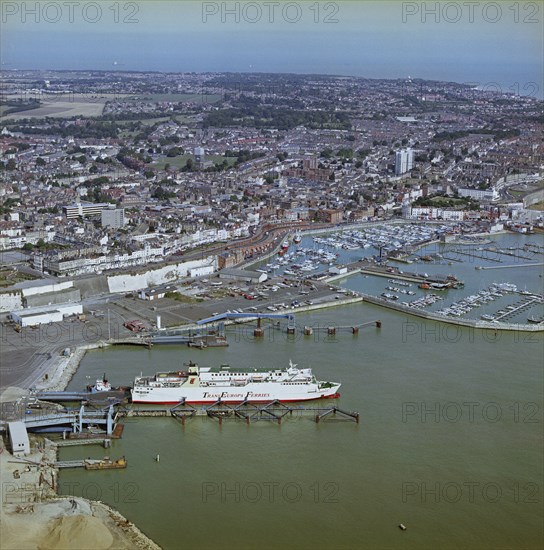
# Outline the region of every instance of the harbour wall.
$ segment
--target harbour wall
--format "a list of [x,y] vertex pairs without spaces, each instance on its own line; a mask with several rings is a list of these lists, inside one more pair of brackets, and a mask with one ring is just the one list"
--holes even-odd
[[540,202],[544,201],[544,189],[542,189],[527,195],[528,196],[524,197],[523,202],[524,208],[527,208],[532,205]]
[[345,272],[347,273],[333,275],[323,279],[321,280],[326,283],[331,283],[351,276],[354,275],[362,273],[362,270],[358,268],[358,269],[353,270]]
[[425,319],[431,321],[441,322],[455,325],[494,331],[501,330],[524,332],[544,332],[544,325],[519,324],[509,323],[495,323],[470,319],[454,319],[431,312],[424,311],[391,302],[375,296],[364,294],[362,296],[364,302],[366,302],[383,307]]

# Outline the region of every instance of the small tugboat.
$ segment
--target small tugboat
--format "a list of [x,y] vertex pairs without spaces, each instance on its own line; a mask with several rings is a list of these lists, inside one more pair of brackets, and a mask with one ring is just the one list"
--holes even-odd
[[87,390],[91,393],[107,392],[112,391],[112,387],[106,378],[105,372],[102,379],[98,379],[94,385],[88,385]]

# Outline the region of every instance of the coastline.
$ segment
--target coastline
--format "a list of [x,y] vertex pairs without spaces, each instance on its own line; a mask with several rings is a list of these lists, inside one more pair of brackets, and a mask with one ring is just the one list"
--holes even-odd
[[[59,495],[57,491],[59,470],[54,464],[58,459],[58,446],[46,437],[30,435],[31,453],[22,459],[18,459],[9,453],[0,438],[0,498],[2,504],[0,508],[0,547],[12,550],[25,550],[32,548],[43,550],[77,550],[91,547],[95,550],[114,550],[161,550],[160,546],[152,540],[133,523],[116,510],[103,502],[77,497]],[[58,391],[64,390],[77,370],[87,350],[105,347],[105,342],[78,346],[69,357],[59,356],[48,370],[46,379],[42,379],[36,388],[45,390]]]
[[[104,503],[78,497],[60,496],[57,492],[58,469],[54,466],[58,446],[46,439],[40,439],[43,450],[33,450],[28,458],[39,464],[33,464],[4,467],[11,456],[0,446],[0,457],[2,468],[2,506],[0,517],[3,527],[0,542],[0,546],[14,549],[25,548],[77,548],[77,546],[62,546],[58,541],[50,545],[46,542],[51,535],[60,540],[73,530],[74,522],[82,523],[83,532],[90,532],[90,527],[101,532],[103,541],[110,541],[109,546],[101,546],[99,541],[94,548],[118,548],[161,549],[158,545],[150,539],[131,522],[114,509]],[[375,296],[358,293],[351,293],[334,299],[286,310],[295,314],[357,303],[366,302],[427,320],[486,330],[511,330],[533,332],[544,331],[544,326],[534,325],[496,324],[469,319],[452,319],[392,303]],[[107,340],[94,343],[77,346],[70,356],[57,356],[48,369],[46,375],[36,385],[36,389],[44,390],[61,391],[66,388],[88,350],[104,348],[111,345]],[[333,276],[326,283],[346,278],[360,271],[356,270],[345,274]],[[18,468],[25,469],[20,481],[14,480],[13,471]],[[22,530],[28,531],[28,537],[13,540],[9,539]],[[10,490],[10,498],[16,497],[17,503],[6,500],[6,490]],[[198,324],[180,326],[184,329],[201,328]],[[26,544],[29,537],[35,539],[34,546]],[[73,501],[77,503],[77,515],[71,507]],[[242,320],[245,324],[257,318],[252,317]],[[225,324],[237,324],[241,321],[228,320]],[[38,438],[32,437],[34,448]]]
[[0,470],[1,478],[0,497],[2,501],[0,512],[0,547],[12,550],[25,550],[33,548],[42,550],[79,549],[90,548],[94,550],[119,549],[160,550],[160,547],[117,511],[100,501],[95,501],[79,497],[61,496],[57,494],[58,480],[58,470],[54,464],[57,459],[57,447],[51,440],[31,436],[31,453],[23,459],[14,458],[0,443]]

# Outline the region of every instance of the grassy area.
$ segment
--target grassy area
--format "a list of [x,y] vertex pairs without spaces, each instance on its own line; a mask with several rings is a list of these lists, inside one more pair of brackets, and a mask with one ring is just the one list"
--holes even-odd
[[36,278],[31,275],[19,272],[15,270],[7,269],[0,269],[0,287],[3,288],[8,287],[19,282],[27,280],[33,280]]
[[222,96],[218,94],[188,94],[180,93],[178,94],[147,94],[130,97],[129,100],[135,101],[148,102],[166,101],[171,102],[195,102],[205,104],[217,103],[221,100]]
[[463,199],[446,197],[435,197],[431,199],[432,203],[438,205],[436,206],[449,205],[465,205],[466,203],[467,202]]
[[[35,109],[10,114],[5,116],[5,120],[18,120],[22,118],[42,118],[46,117],[69,118],[76,116],[90,117],[102,115],[105,102],[125,97],[113,94],[63,94],[59,95],[51,94],[44,94],[40,99],[40,106]],[[6,96],[5,99],[15,98],[18,96]]]
[[196,117],[193,115],[177,115],[173,117],[179,124],[186,125],[192,125],[196,123]]
[[205,301],[201,298],[196,298],[175,292],[168,292],[165,294],[165,298],[167,298],[183,303],[191,304],[194,303],[199,303]]
[[170,120],[170,117],[159,117],[155,118],[146,119],[126,120],[122,120],[116,121],[120,128],[120,138],[125,139],[132,138],[139,134],[141,130],[131,130],[123,129],[124,125],[129,125],[134,122],[139,122],[143,126],[151,126],[156,123],[166,122],[166,121]]
[[542,201],[537,203],[536,203],[528,207],[528,209],[539,211],[544,211],[544,201]]
[[189,158],[194,159],[192,154],[185,154],[175,157],[166,157],[158,161],[153,163],[152,166],[161,170],[165,170],[165,165],[168,164],[173,168],[177,168],[180,169],[184,167],[186,163]]
[[180,124],[185,125],[192,125],[195,121],[194,117],[180,115],[175,117],[167,116],[153,118],[131,119],[124,120],[122,119],[115,121],[121,129],[120,133],[120,137],[125,139],[128,138],[132,138],[142,131],[138,130],[135,131],[123,129],[123,126],[136,122],[140,123],[144,128],[159,123],[163,123],[172,119],[172,118]]
[[156,123],[165,122],[171,119],[169,116],[162,116],[164,117],[148,118],[136,119],[116,120],[116,123],[121,124],[130,124],[136,122],[140,123],[145,126],[150,126]]
[[[190,158],[194,160],[193,154],[185,154],[175,157],[166,157],[157,162],[153,163],[153,167],[158,169],[163,170],[166,164],[170,164],[170,167],[180,169],[184,167],[188,159]],[[205,159],[217,163],[222,163],[225,159],[229,162],[229,166],[233,166],[236,160],[236,157],[225,157],[221,155],[208,155]]]

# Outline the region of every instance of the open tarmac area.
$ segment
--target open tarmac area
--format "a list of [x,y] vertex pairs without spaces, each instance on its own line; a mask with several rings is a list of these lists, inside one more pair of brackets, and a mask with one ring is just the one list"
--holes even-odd
[[[334,301],[339,295],[326,284],[313,281],[311,285],[281,287],[283,277],[256,286],[266,297],[251,300],[244,298],[243,294],[257,292],[255,287],[235,282],[230,283],[224,282],[220,289],[209,287],[205,284],[198,284],[210,298],[183,297],[183,301],[166,298],[149,301],[127,296],[104,296],[84,300],[85,321],[71,316],[62,322],[22,328],[18,333],[13,323],[7,322],[5,314],[0,325],[0,377],[2,390],[8,387],[30,388],[46,380],[45,375],[53,369],[66,349],[72,352],[79,346],[97,345],[110,339],[118,340],[138,336],[123,326],[125,322],[138,319],[148,328],[140,334],[145,337],[149,331],[156,331],[158,315],[162,328],[189,326],[214,314],[232,311],[273,313],[269,308],[274,308],[280,313],[294,302],[316,304]],[[296,307],[287,310],[296,312]]]

